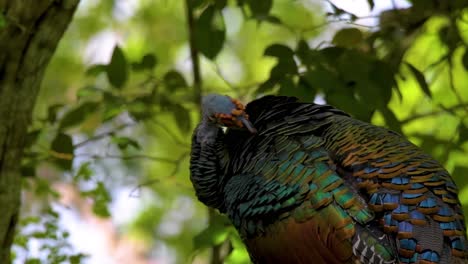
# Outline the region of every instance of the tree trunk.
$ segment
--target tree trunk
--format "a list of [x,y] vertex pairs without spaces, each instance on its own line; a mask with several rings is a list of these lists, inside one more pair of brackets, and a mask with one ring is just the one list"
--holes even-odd
[[30,124],[32,112],[45,70],[56,48],[58,43],[71,20],[78,4],[79,0],[0,0],[0,20],[5,21],[2,26],[0,22],[0,206],[1,210],[0,225],[0,263],[11,263],[10,252],[14,236],[20,205],[21,181],[20,166],[27,129]]

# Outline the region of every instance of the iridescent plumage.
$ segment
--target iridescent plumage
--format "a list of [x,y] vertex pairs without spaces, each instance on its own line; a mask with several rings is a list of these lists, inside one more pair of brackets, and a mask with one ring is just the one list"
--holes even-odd
[[[191,179],[199,199],[207,205],[227,214],[246,244],[253,262],[260,263],[468,263],[464,221],[461,207],[457,197],[457,189],[450,176],[441,165],[397,133],[350,118],[347,114],[330,106],[297,102],[296,98],[267,96],[249,103],[244,112],[258,132],[254,133],[240,129],[229,129],[226,133],[207,119],[201,123],[194,134],[191,161]],[[201,142],[198,137],[209,134],[210,140]]]

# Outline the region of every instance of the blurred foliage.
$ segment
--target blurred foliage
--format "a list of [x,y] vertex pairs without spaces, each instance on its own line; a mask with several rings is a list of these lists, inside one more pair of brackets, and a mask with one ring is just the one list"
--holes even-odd
[[[82,198],[93,202],[93,213],[102,218],[114,218],[128,213],[110,209],[120,188],[133,188],[127,199],[141,199],[141,209],[119,228],[126,235],[145,242],[148,255],[162,262],[233,263],[247,263],[248,256],[237,234],[224,217],[213,213],[209,218],[206,208],[197,201],[189,181],[188,160],[190,149],[191,132],[199,119],[199,91],[194,89],[191,53],[201,58],[202,93],[215,92],[228,94],[246,101],[267,94],[294,95],[306,101],[325,101],[365,121],[388,127],[405,135],[446,166],[459,186],[461,202],[468,207],[468,167],[465,160],[468,153],[468,88],[468,12],[466,1],[412,0],[406,8],[394,8],[376,15],[377,25],[361,25],[367,18],[361,18],[328,1],[258,0],[190,0],[187,8],[182,1],[113,1],[102,1],[83,1],[50,66],[37,104],[22,163],[25,189],[22,224],[17,236],[15,249],[17,258],[26,263],[86,263],[86,254],[57,250],[58,245],[67,245],[68,232],[56,223],[60,217],[52,208],[59,206],[60,196],[54,188],[56,183],[65,183],[77,187]],[[34,239],[48,241],[41,244],[51,253],[46,256],[24,256]],[[169,248],[171,259],[158,258],[162,248]],[[43,228],[39,231],[27,232],[29,224]],[[141,194],[150,191],[152,199],[146,202]],[[187,23],[187,15],[193,17],[193,24]],[[374,0],[367,0],[369,7],[374,8]],[[189,32],[193,33],[193,42],[188,41]],[[3,20],[0,14],[0,28]]]

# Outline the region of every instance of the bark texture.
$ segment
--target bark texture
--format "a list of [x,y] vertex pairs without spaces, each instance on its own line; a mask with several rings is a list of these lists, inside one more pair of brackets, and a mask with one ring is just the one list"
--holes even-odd
[[20,205],[21,182],[20,165],[27,129],[31,121],[32,112],[45,70],[56,48],[58,43],[71,20],[80,0],[0,0],[0,14],[7,23],[0,28],[0,209],[0,263],[11,263],[10,250],[13,241]]

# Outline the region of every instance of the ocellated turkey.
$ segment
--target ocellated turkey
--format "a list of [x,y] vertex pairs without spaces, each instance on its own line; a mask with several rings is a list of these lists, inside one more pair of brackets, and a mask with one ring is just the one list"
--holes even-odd
[[468,263],[464,220],[461,206],[457,196],[457,188],[447,171],[435,160],[397,133],[352,118],[347,114],[331,106],[300,102],[296,98],[280,96],[266,96],[250,103],[244,108],[240,102],[227,96],[211,94],[203,97],[203,118],[193,134],[190,172],[192,182],[199,201],[227,215],[240,234],[254,263],[418,263],[422,264],[449,263]]

